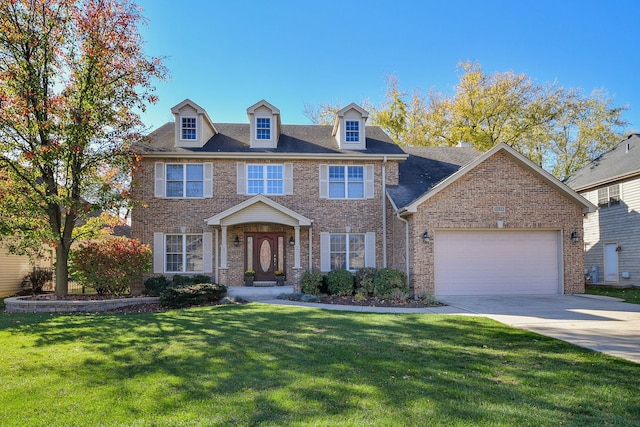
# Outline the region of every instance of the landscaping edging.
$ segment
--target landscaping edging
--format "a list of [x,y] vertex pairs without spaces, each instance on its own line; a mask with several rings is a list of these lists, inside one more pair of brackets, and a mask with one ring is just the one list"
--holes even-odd
[[151,304],[159,302],[159,297],[145,297],[121,298],[94,300],[34,300],[28,297],[11,297],[4,300],[6,312],[21,313],[62,312],[100,312],[138,304]]

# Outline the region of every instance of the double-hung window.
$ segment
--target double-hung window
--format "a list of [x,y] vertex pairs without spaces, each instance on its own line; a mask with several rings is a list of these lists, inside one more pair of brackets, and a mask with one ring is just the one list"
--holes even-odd
[[257,194],[280,195],[284,194],[284,176],[283,165],[261,165],[251,164],[247,166],[247,194]]
[[364,166],[329,166],[328,172],[329,178],[329,198],[335,198],[360,199],[364,198]]
[[346,142],[352,142],[356,143],[360,142],[359,131],[359,121],[351,121],[347,120],[345,123],[345,138]]
[[203,263],[203,235],[199,234],[167,234],[165,237],[165,272],[170,273],[184,273],[201,272],[204,270]]
[[196,118],[194,117],[181,117],[181,140],[197,140],[197,135]]
[[271,118],[262,118],[258,117],[256,120],[256,140],[271,140]]
[[204,195],[204,173],[202,164],[166,164],[166,197],[181,198],[202,198]]
[[330,248],[329,253],[331,270],[338,269],[345,269],[353,271],[365,267],[365,234],[332,234],[329,236],[330,242]]
[[620,195],[620,184],[615,184],[598,190],[598,206],[602,208],[619,205],[621,200]]

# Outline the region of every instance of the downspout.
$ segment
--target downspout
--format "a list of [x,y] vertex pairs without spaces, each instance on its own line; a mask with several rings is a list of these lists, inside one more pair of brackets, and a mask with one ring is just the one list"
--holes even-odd
[[407,278],[407,286],[410,286],[410,273],[409,248],[410,250],[409,241],[409,224],[407,220],[401,217],[399,212],[395,212],[398,219],[405,223],[405,256],[406,264],[405,271]]
[[387,266],[387,232],[386,209],[386,170],[387,156],[384,156],[382,167],[382,222],[383,234],[382,238],[383,248],[383,267],[386,268]]

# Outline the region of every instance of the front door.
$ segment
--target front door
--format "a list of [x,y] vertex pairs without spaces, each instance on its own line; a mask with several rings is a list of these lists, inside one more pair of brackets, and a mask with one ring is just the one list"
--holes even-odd
[[247,263],[247,269],[251,269],[255,271],[255,281],[271,281],[275,280],[275,270],[284,270],[284,233],[246,233]]
[[619,282],[618,261],[617,243],[611,244],[605,244],[605,281],[612,282]]

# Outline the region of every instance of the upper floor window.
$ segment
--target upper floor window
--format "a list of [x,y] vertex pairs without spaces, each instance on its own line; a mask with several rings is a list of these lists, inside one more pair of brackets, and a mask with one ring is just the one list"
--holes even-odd
[[351,121],[347,120],[345,123],[345,133],[346,131],[345,138],[346,142],[360,142],[359,131],[359,121]]
[[364,166],[329,166],[329,198],[337,198],[360,199],[364,198]]
[[171,197],[180,198],[184,197],[191,198],[200,198],[204,197],[204,173],[202,164],[166,164],[166,197]]
[[203,265],[203,235],[199,234],[169,234],[165,236],[165,272],[170,273],[178,273],[201,272],[204,270]]
[[259,116],[256,120],[256,139],[261,140],[267,140],[271,139],[271,118],[260,118]]
[[261,194],[280,195],[284,194],[284,176],[283,165],[257,165],[247,165],[247,194]]
[[620,204],[621,199],[620,196],[620,184],[615,184],[598,190],[598,206],[602,208],[616,205]]
[[196,117],[182,117],[181,122],[181,140],[197,140],[196,122]]
[[356,270],[365,267],[365,234],[332,234],[329,236],[330,242],[330,266],[331,270],[338,269]]

